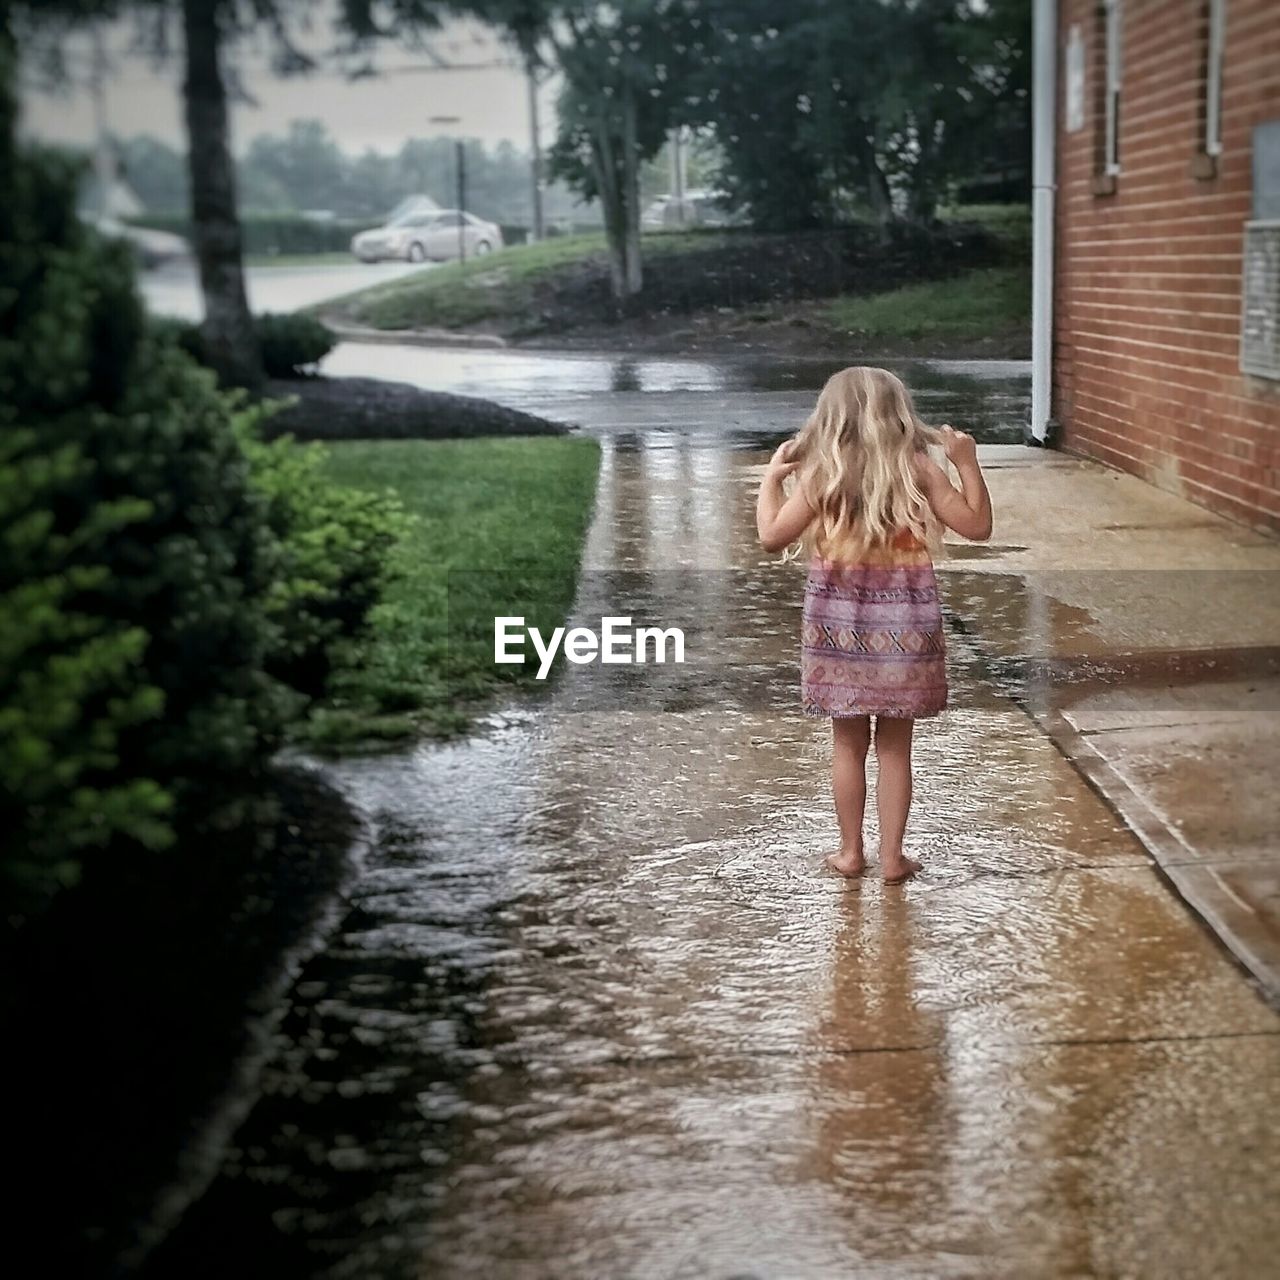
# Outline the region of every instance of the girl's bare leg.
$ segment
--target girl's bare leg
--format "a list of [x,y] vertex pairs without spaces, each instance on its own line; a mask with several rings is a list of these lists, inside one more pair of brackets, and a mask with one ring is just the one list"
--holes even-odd
[[912,799],[912,767],[911,756],[914,722],[911,718],[876,717],[875,744],[878,763],[877,803],[880,828],[880,860],[885,882],[898,882],[909,878],[920,870],[920,864],[904,856],[902,846]]
[[862,830],[866,797],[865,763],[870,743],[870,722],[868,716],[833,718],[833,753],[832,776],[835,804],[841,839],[841,848],[827,856],[827,864],[842,875],[855,876],[862,874],[865,867]]

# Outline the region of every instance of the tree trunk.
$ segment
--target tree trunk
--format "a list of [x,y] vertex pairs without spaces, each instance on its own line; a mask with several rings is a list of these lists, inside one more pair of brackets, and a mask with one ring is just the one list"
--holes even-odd
[[937,220],[937,194],[931,184],[913,191],[910,203],[910,216],[912,221],[922,226],[929,227],[934,225]]
[[597,108],[592,133],[592,157],[605,228],[610,270],[611,295],[619,306],[624,305],[627,295],[626,220],[616,158],[607,116],[602,108]]
[[[0,172],[12,174],[17,143],[18,104],[17,100],[18,58],[16,45],[11,31],[8,7],[0,3]],[[9,200],[0,202],[0,227],[6,238],[11,234],[13,214]]]
[[183,0],[185,55],[184,105],[187,129],[193,234],[206,313],[201,333],[207,360],[222,383],[260,390],[263,380],[261,358],[248,307],[243,277],[241,229],[238,218],[234,168],[230,148],[226,90],[220,63],[220,4],[215,0]]
[[920,225],[929,226],[935,222],[938,199],[938,188],[936,180],[938,169],[937,163],[942,141],[938,125],[930,114],[926,114],[922,121],[917,122],[917,133],[919,144],[917,160],[911,171],[908,195],[908,216],[911,221]]
[[611,295],[620,308],[625,304],[628,294],[627,282],[628,274],[625,219],[624,212],[616,197],[611,201],[602,200],[609,262]]
[[625,292],[628,297],[639,293],[643,284],[643,274],[640,245],[639,166],[636,130],[636,110],[633,87],[630,78],[623,81],[622,101],[623,121],[622,174],[624,229]]
[[869,204],[880,226],[882,236],[886,236],[897,218],[887,178],[881,166],[874,147],[870,140],[871,130],[868,126],[858,148],[858,161],[863,171]]
[[882,228],[887,228],[897,219],[887,178],[877,159],[871,155],[867,174],[868,196],[873,212]]

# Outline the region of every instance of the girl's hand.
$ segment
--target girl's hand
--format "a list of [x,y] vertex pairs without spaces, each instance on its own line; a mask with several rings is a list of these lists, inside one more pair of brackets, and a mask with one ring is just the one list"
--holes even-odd
[[789,460],[795,441],[790,439],[785,441],[776,449],[767,465],[766,474],[779,480],[794,472],[800,464]]
[[958,468],[964,465],[976,464],[977,458],[975,441],[971,435],[954,429],[949,425],[944,425],[941,429],[943,436],[942,447],[948,460]]

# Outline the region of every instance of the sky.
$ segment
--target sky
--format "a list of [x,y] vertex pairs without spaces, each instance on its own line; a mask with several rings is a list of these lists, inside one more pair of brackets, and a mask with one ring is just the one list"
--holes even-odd
[[[430,70],[432,59],[425,53],[388,46],[376,55],[380,76],[351,82],[333,69],[302,77],[280,78],[270,71],[265,47],[237,49],[232,55],[242,80],[257,105],[237,104],[232,109],[233,148],[239,155],[259,133],[282,133],[293,119],[320,119],[344,150],[395,152],[407,138],[458,134],[492,144],[507,138],[525,151],[530,141],[526,78],[495,32],[471,22],[448,22],[431,40],[432,51],[450,64],[507,64],[480,69]],[[102,27],[110,68],[104,95],[108,131],[124,137],[146,132],[180,148],[185,146],[180,98],[181,54],[157,70],[147,58],[130,51],[134,32],[125,22]],[[88,86],[91,44],[86,36],[76,36],[66,43],[72,83],[53,93],[29,75],[23,85],[23,130],[46,141],[87,145],[95,136],[93,101]],[[554,136],[554,86],[544,86],[540,94],[543,144],[548,145]],[[310,51],[327,43],[324,22],[301,41]],[[458,116],[458,125],[430,124],[431,116]]]

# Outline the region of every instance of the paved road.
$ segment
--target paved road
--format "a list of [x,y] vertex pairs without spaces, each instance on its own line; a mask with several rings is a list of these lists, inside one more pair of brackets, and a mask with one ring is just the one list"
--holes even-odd
[[[717,440],[721,390],[661,393],[617,392],[649,424],[622,438],[609,425],[623,410],[606,393],[579,413],[602,426],[605,452],[587,569],[635,574],[659,617],[698,607],[715,618],[714,660],[656,691],[563,680],[547,703],[510,711],[468,742],[346,764],[345,781],[380,824],[380,839],[345,921],[296,982],[265,1088],[214,1185],[157,1262],[185,1277],[232,1274],[251,1255],[258,1269],[293,1277],[727,1278],[1204,1276],[1248,1278],[1270,1273],[1279,1247],[1280,1145],[1268,1120],[1280,1105],[1278,1020],[1163,881],[1131,834],[1097,798],[957,631],[952,638],[953,711],[920,729],[918,801],[908,846],[926,860],[924,876],[902,888],[834,879],[820,863],[832,836],[826,727],[797,715],[792,694],[799,576],[754,548],[750,494],[765,454],[731,433]],[[1005,653],[1027,652],[1028,611],[1004,608]],[[576,608],[586,622],[612,602],[589,571]],[[962,576],[947,577],[949,608],[973,608]]]
[[[318,266],[248,267],[245,273],[250,305],[254,312],[278,312],[289,311],[368,286],[397,278],[413,272],[431,269],[432,264],[420,265],[397,263],[363,264],[354,261],[348,264]],[[203,308],[194,267],[186,263],[140,273],[139,282],[146,304],[153,313],[195,320],[202,318]]]

